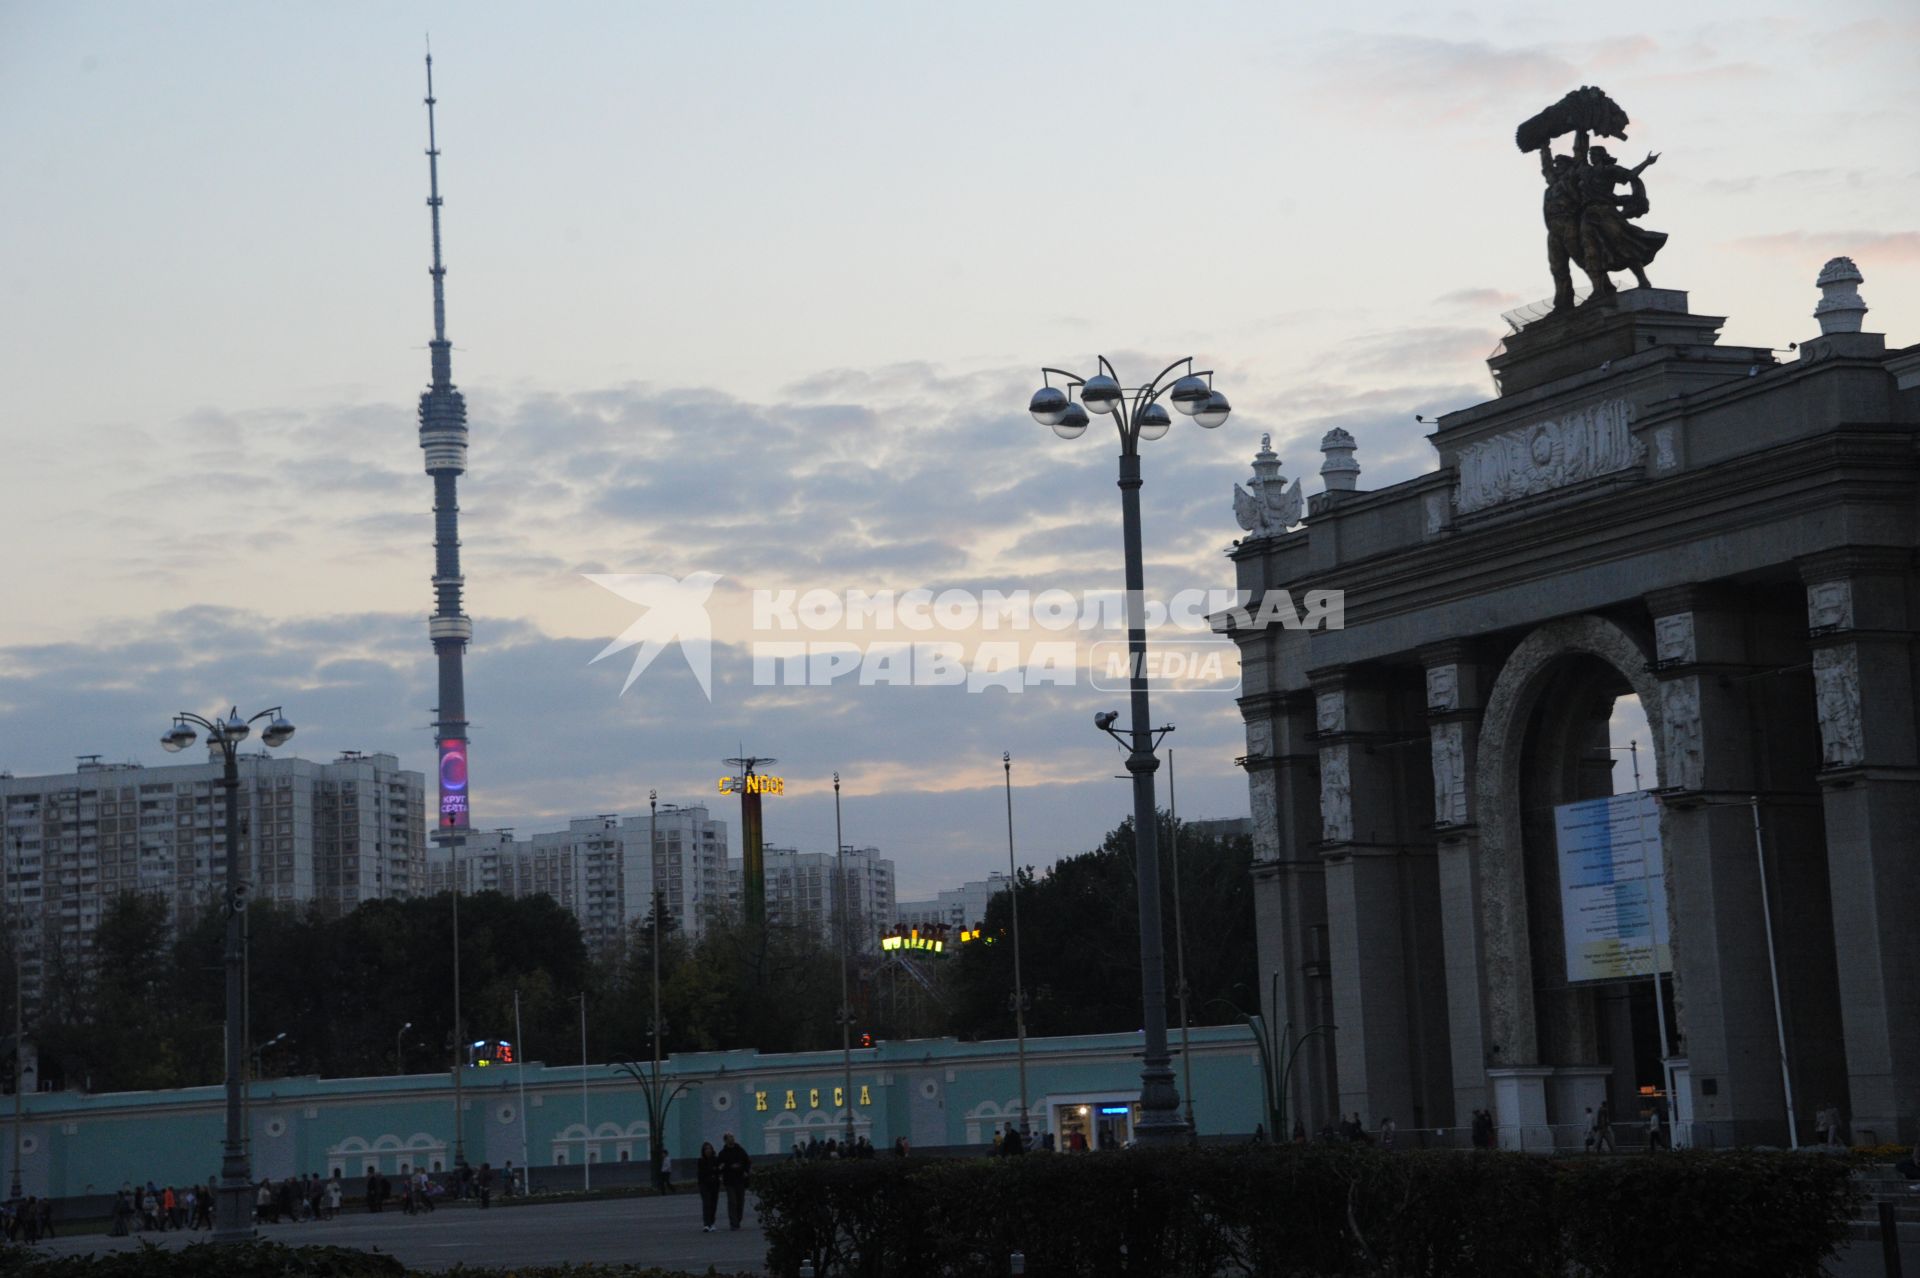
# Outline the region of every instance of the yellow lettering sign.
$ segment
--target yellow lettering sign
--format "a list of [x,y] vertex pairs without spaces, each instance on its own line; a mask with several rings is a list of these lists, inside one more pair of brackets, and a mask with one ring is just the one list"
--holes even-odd
[[814,1088],[809,1090],[809,1107],[816,1109],[820,1106],[820,1092],[818,1088]]
[[859,1105],[871,1105],[871,1101],[869,1085],[861,1084],[859,1092]]
[[768,1093],[764,1091],[757,1091],[754,1093],[755,1099],[755,1110],[758,1112],[765,1112],[769,1109],[767,1100]]
[[833,1090],[833,1103],[836,1108],[844,1106],[846,1102],[843,1087],[836,1086]]
[[796,1095],[792,1089],[785,1092],[785,1103],[784,1108],[787,1110],[797,1110]]
[[730,777],[723,777],[718,779],[717,785],[719,794],[729,794],[732,790],[734,778]]

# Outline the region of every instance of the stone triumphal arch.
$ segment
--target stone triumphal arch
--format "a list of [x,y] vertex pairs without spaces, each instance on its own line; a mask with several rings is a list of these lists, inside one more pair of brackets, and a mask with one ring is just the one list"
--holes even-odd
[[[1920,346],[1897,350],[1860,328],[1859,271],[1839,258],[1822,273],[1821,332],[1787,353],[1720,343],[1721,317],[1693,313],[1683,292],[1641,287],[1535,318],[1519,317],[1490,362],[1497,395],[1438,419],[1432,472],[1370,492],[1359,485],[1353,435],[1330,432],[1321,491],[1294,528],[1261,514],[1230,554],[1255,607],[1220,621],[1241,648],[1263,985],[1295,1035],[1333,1025],[1301,1047],[1290,1093],[1309,1132],[1344,1114],[1420,1128],[1467,1127],[1475,1110],[1491,1110],[1503,1140],[1566,1138],[1603,1099],[1623,1123],[1653,1109],[1698,1144],[1786,1143],[1789,1085],[1801,1140],[1825,1104],[1848,1113],[1853,1137],[1912,1141],[1920,1093],[1920,740],[1913,704],[1920,619]],[[1661,846],[1671,969],[1656,992],[1651,972],[1577,980],[1566,957],[1556,811],[1619,791],[1630,757],[1609,746],[1609,719],[1631,697],[1648,725],[1638,760]],[[1344,629],[1255,627],[1258,600],[1274,590],[1344,590]],[[1255,486],[1285,483],[1270,457]]]

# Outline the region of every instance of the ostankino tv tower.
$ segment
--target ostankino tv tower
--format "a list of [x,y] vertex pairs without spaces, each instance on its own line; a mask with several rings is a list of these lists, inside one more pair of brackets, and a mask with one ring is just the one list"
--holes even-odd
[[463,831],[469,827],[469,793],[467,783],[467,720],[464,697],[463,654],[472,636],[472,621],[462,610],[463,581],[459,558],[457,479],[465,470],[468,434],[464,399],[450,379],[450,343],[447,337],[437,164],[439,154],[435,129],[431,54],[426,59],[429,132],[430,194],[434,335],[431,345],[431,386],[419,399],[419,434],[427,472],[434,482],[436,563],[433,583],[437,607],[429,622],[429,635],[438,659],[438,704],[436,728],[440,755],[440,832]]

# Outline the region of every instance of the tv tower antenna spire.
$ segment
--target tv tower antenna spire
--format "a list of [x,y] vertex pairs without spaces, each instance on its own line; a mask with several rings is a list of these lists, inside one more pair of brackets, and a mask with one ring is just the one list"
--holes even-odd
[[463,579],[459,559],[457,479],[466,469],[468,431],[464,398],[451,380],[451,344],[446,335],[445,267],[443,258],[435,98],[432,82],[432,57],[429,49],[426,60],[430,193],[428,199],[432,233],[433,338],[431,342],[431,380],[419,403],[419,434],[426,470],[434,482],[435,570],[432,580],[436,606],[429,623],[429,636],[438,658],[439,692],[436,730],[442,761],[439,830],[465,830],[469,824],[466,758],[468,727],[464,695],[463,656],[472,636],[472,621],[463,611]]
[[446,323],[436,120],[430,43],[426,55],[430,219],[432,230],[433,339],[430,344],[432,381],[418,402],[419,440],[434,490],[435,568],[432,579],[436,608],[429,620],[429,635],[438,663],[438,703],[435,726],[439,763],[439,805],[435,841],[448,848],[453,920],[453,1064],[454,1085],[453,1160],[455,1167],[465,1167],[463,1088],[465,1036],[461,1015],[458,905],[461,889],[458,857],[471,818],[468,778],[468,725],[464,695],[463,655],[472,637],[472,622],[462,609],[463,580],[459,559],[457,480],[466,468],[468,434],[464,398],[452,382]]

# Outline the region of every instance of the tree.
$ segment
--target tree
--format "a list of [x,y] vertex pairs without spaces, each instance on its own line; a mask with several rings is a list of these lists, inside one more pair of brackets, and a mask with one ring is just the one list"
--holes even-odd
[[[1063,859],[1042,877],[1025,868],[1019,874],[1023,982],[1029,996],[1028,1033],[1039,1035],[1123,1032],[1140,1027],[1139,931],[1132,822],[1130,818],[1108,834],[1099,850]],[[1191,1022],[1206,1025],[1232,1017],[1209,1001],[1233,996],[1236,986],[1253,987],[1256,977],[1249,838],[1201,837],[1183,823],[1178,827],[1181,892],[1188,946],[1186,962]],[[953,1033],[967,1038],[1010,1037],[1015,1033],[1010,997],[1013,987],[1010,898],[1004,891],[990,901],[981,941],[963,946],[953,976]],[[1178,1026],[1172,873],[1162,873],[1169,1023]],[[1163,856],[1169,854],[1176,827],[1162,814],[1159,841]]]

